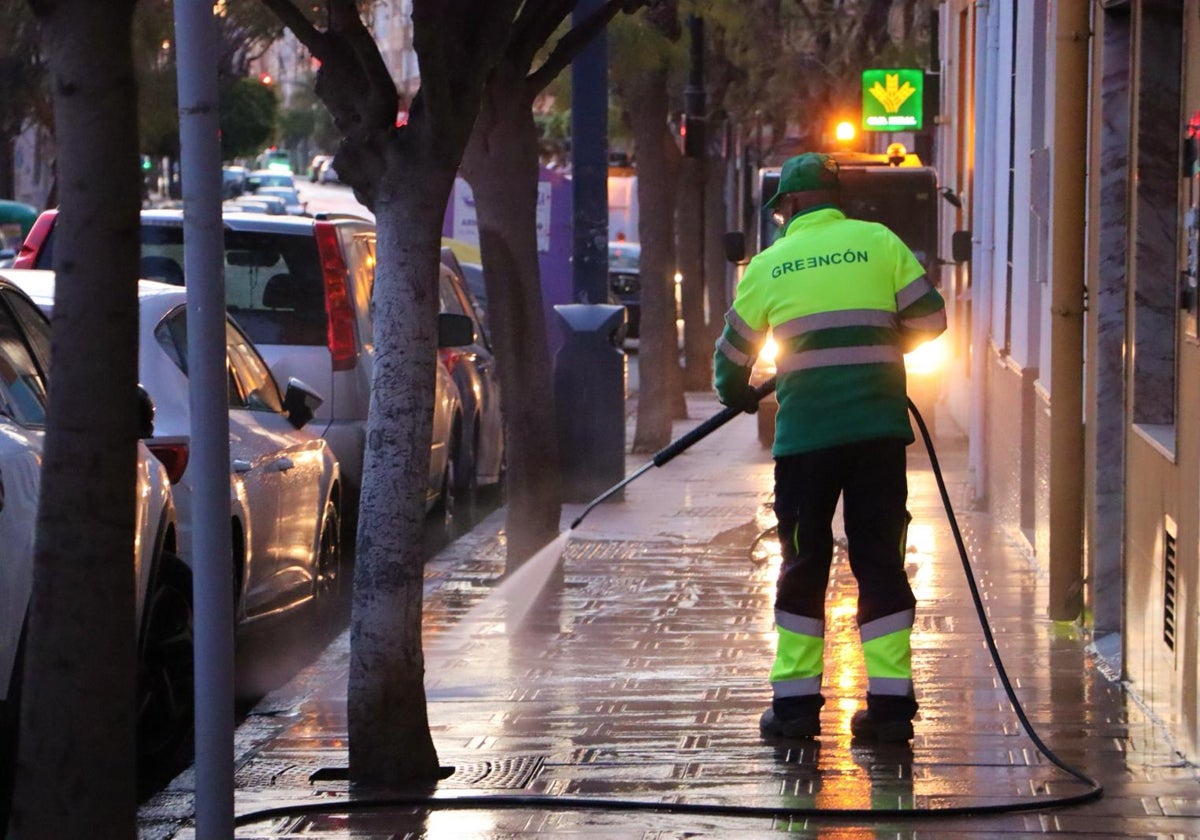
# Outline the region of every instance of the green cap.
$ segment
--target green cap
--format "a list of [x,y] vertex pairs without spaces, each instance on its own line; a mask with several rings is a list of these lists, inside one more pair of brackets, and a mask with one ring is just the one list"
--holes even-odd
[[836,190],[839,186],[838,164],[830,155],[819,153],[805,153],[790,158],[783,164],[777,192],[764,205],[771,209],[784,194],[799,192]]

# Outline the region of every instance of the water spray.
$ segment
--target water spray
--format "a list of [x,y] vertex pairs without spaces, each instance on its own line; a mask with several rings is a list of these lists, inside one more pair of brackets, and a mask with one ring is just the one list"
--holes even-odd
[[[745,412],[743,407],[728,406],[693,429],[654,454],[650,461],[590,502],[571,524],[569,530],[575,529],[593,509],[652,468],[662,466],[702,439],[723,426],[735,417]],[[753,389],[755,405],[775,390],[777,377],[772,376]]]

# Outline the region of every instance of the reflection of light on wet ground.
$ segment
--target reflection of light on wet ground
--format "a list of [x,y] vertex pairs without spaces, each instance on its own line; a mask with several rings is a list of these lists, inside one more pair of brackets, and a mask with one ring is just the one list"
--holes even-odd
[[907,552],[929,556],[934,554],[938,548],[935,531],[932,525],[918,522],[913,522],[909,525],[907,537]]
[[757,539],[751,549],[751,560],[758,565],[770,565],[777,574],[781,550],[776,531],[774,529]]
[[463,840],[470,838],[489,838],[497,836],[494,816],[485,812],[471,811],[433,810],[426,816],[426,830],[423,836],[432,837],[456,838]]
[[938,556],[939,546],[934,528],[931,524],[912,522],[909,526],[907,536],[907,550],[906,563],[909,567],[910,586],[919,603],[934,600],[937,594],[934,589],[935,580],[933,559]]
[[[833,585],[826,608],[825,670],[826,682],[837,686],[840,698],[849,695],[850,703],[839,703],[839,729],[843,728],[848,731],[849,717],[858,706],[857,688],[864,684],[864,670],[856,621],[857,609],[857,587]],[[844,711],[845,721],[840,720]]]

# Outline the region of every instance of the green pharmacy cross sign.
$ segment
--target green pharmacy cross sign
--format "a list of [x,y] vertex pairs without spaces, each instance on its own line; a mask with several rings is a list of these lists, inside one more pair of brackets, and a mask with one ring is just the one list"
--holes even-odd
[[862,118],[862,129],[868,131],[901,131],[923,129],[923,71],[919,69],[871,69],[863,71],[862,78],[863,97]]

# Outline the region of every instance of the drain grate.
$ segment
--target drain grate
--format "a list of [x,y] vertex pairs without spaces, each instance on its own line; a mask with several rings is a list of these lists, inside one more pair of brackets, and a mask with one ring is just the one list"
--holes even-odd
[[1174,522],[1168,518],[1163,530],[1163,574],[1164,578],[1163,591],[1163,639],[1169,650],[1174,651],[1176,644],[1177,568],[1176,537]]

